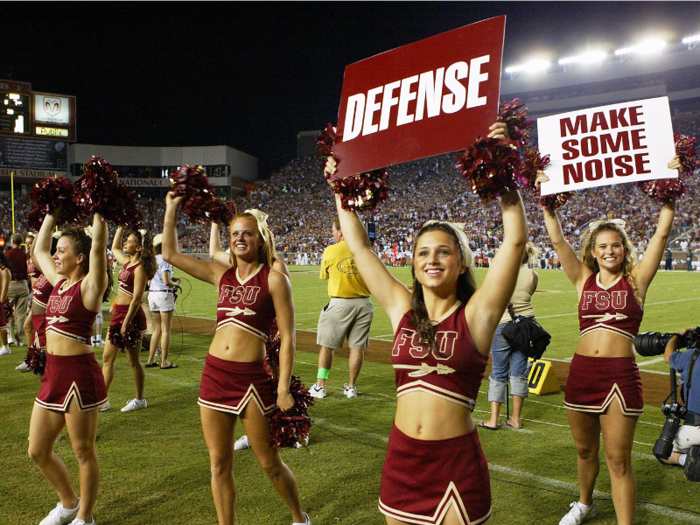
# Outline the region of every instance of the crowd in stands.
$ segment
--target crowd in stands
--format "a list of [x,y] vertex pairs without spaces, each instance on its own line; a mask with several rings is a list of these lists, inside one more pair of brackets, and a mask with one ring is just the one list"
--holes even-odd
[[[499,246],[501,228],[497,200],[485,205],[469,192],[467,183],[456,168],[454,155],[447,154],[388,168],[390,191],[390,200],[363,215],[364,220],[374,220],[377,234],[375,249],[379,254],[410,253],[412,235],[416,228],[428,219],[444,219],[463,224],[474,250],[492,251]],[[277,239],[278,250],[282,252],[320,254],[327,245],[332,243],[331,222],[336,210],[331,192],[322,174],[323,160],[317,156],[296,158],[265,181],[260,181],[247,197],[237,197],[238,209],[257,208],[270,214],[268,222]],[[659,207],[633,184],[620,184],[581,191],[558,211],[566,236],[578,250],[578,239],[588,222],[606,217],[623,218],[632,240],[641,252],[652,235]],[[697,204],[700,193],[700,174],[696,173],[689,181],[690,192],[678,202],[675,225],[677,234],[687,231],[690,249],[700,250],[700,208]],[[530,239],[546,249],[548,242],[541,211],[533,194],[523,191],[530,228]],[[185,228],[188,219],[180,215],[180,230],[188,232],[180,241],[183,252],[208,252],[209,228]],[[163,198],[140,198],[139,205],[144,218],[144,226],[156,233],[161,232],[164,210]],[[16,231],[26,232],[26,217],[31,207],[27,194],[15,196]],[[0,197],[0,224],[6,240],[12,232],[12,210],[8,194]],[[222,243],[227,246],[226,236],[222,233]]]

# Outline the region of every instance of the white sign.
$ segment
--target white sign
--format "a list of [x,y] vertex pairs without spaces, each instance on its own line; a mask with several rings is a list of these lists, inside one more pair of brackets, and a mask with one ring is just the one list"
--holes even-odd
[[538,146],[542,156],[549,154],[551,163],[545,172],[550,180],[542,185],[541,194],[546,195],[594,187],[656,179],[678,178],[677,171],[668,169],[667,165],[675,155],[675,149],[668,97],[661,97],[582,110],[538,119]]
[[50,95],[34,94],[35,105],[35,121],[45,123],[70,124],[70,99],[67,97],[62,97],[54,95]]

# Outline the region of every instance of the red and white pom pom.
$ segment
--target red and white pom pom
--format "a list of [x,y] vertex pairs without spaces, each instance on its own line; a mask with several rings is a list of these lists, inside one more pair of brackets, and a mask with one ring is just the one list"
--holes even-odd
[[517,98],[509,102],[502,99],[499,109],[498,121],[506,123],[509,136],[511,140],[519,142],[522,147],[529,143],[529,134],[534,125],[534,121],[527,118],[529,113],[526,104],[520,104],[519,99]]
[[544,171],[550,166],[550,156],[546,155],[542,157],[537,147],[526,150],[523,156],[521,167],[521,180],[524,184],[523,189],[527,189],[533,191],[537,189],[535,184],[538,171]]
[[75,201],[75,187],[64,177],[43,179],[34,185],[30,193],[30,197],[35,203],[28,217],[28,225],[31,230],[38,231],[46,215],[60,209],[60,215],[57,219],[57,224],[70,224],[82,222],[87,214]]
[[266,351],[265,362],[267,366],[271,369],[275,367],[279,366],[279,352],[281,345],[281,341],[279,335],[279,330],[274,330],[276,331],[271,331],[271,333],[267,340],[266,345]]
[[[308,408],[314,404],[308,390],[296,375],[291,377],[290,392],[295,402],[294,406],[289,410],[283,413],[277,405],[268,417],[271,431],[268,442],[271,446],[293,448],[299,444],[305,446],[313,420],[308,415]],[[277,380],[273,379],[276,388]]]
[[133,321],[128,324],[124,334],[122,335],[121,330],[123,323],[119,322],[109,328],[108,333],[108,339],[113,345],[119,348],[135,348],[141,340],[142,335],[135,323]]
[[171,194],[175,197],[183,196],[184,200],[182,207],[183,211],[192,223],[207,224],[213,221],[227,223],[232,217],[233,208],[224,204],[216,195],[214,189],[209,183],[202,167],[185,165],[170,174]]
[[637,184],[641,191],[660,204],[677,201],[681,197],[688,192],[688,187],[685,180],[695,172],[700,166],[697,159],[697,151],[694,146],[696,139],[683,135],[674,134],[675,146],[675,150],[681,164],[681,173],[678,178],[672,179],[662,179],[643,181],[638,182]]
[[336,128],[329,122],[326,127],[323,131],[317,138],[317,149],[318,153],[324,157],[328,157],[333,155],[333,148],[335,143],[336,137]]
[[457,156],[457,168],[461,170],[463,177],[469,181],[471,193],[478,195],[483,202],[488,202],[506,193],[511,190],[520,188],[518,182],[521,163],[520,155],[515,148],[504,141],[493,138],[486,138],[478,137],[477,141]]
[[388,177],[385,169],[378,169],[370,172],[358,174],[330,182],[334,192],[340,196],[342,208],[351,211],[367,211],[375,209],[377,205],[387,200],[389,197]]
[[46,351],[38,346],[38,341],[36,341],[29,347],[24,361],[27,366],[27,369],[37,375],[42,375],[44,374],[46,359]]
[[694,145],[696,142],[696,138],[683,135],[675,134],[674,137],[676,154],[679,158],[681,164],[682,170],[686,176],[690,176],[700,167],[700,163],[698,161],[698,154]]

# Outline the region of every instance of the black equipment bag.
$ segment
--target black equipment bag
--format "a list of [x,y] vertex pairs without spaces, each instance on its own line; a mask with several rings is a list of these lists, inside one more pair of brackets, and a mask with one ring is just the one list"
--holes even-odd
[[538,323],[533,318],[529,318],[522,316],[515,316],[512,304],[509,304],[508,309],[512,320],[505,325],[501,333],[512,348],[523,353],[528,357],[536,360],[540,359],[550,342],[551,338],[550,334]]

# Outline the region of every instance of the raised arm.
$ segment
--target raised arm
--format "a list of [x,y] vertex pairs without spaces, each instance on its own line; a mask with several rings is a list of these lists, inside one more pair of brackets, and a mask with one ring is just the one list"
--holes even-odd
[[106,223],[99,214],[95,213],[93,219],[89,271],[81,286],[81,292],[84,306],[89,310],[98,312],[101,308],[103,300],[103,295],[107,287],[107,271],[106,250],[108,239],[108,231]]
[[34,257],[35,260],[49,282],[54,286],[60,279],[56,270],[55,263],[51,254],[51,249],[52,235],[56,226],[56,216],[52,214],[47,214],[35,240]]
[[490,351],[493,335],[514,291],[527,239],[527,223],[523,204],[520,194],[517,190],[512,190],[501,197],[504,236],[503,241],[491,264],[484,281],[471,298],[465,310],[472,338],[478,351],[486,356]]
[[294,312],[294,306],[292,296],[291,283],[285,275],[278,272],[269,272],[268,283],[275,310],[280,339],[279,362],[279,380],[277,392],[277,403],[281,410],[286,411],[294,406],[294,402],[289,390],[294,363],[296,346]]
[[370,292],[385,311],[391,320],[392,326],[396,328],[403,314],[410,309],[410,293],[406,287],[393,277],[381,261],[371,249],[368,235],[356,213],[342,209],[340,197],[335,196],[341,231],[355,263]]
[[123,245],[123,240],[124,226],[119,225],[117,229],[114,236],[112,244],[112,251],[115,258],[119,264],[124,265],[128,263],[131,260],[130,257],[125,254],[122,249]]
[[231,263],[230,254],[227,253],[222,249],[220,241],[220,229],[219,224],[213,221],[211,225],[211,229],[209,247],[209,254],[211,259],[229,268],[231,267]]
[[[632,273],[636,283],[638,292],[641,297],[645,297],[647,289],[656,274],[664,253],[672,227],[675,213],[675,201],[664,203],[660,210],[658,224],[654,234],[650,240],[642,260],[633,268]],[[677,169],[680,177],[682,174],[682,169],[679,158],[676,155],[668,165],[669,169]]]
[[166,197],[166,206],[163,231],[162,252],[162,256],[166,261],[190,275],[205,282],[218,286],[221,277],[227,269],[218,263],[202,261],[194,257],[180,253],[178,249],[177,230],[177,211],[183,199],[182,197],[173,198],[170,192]]

